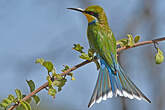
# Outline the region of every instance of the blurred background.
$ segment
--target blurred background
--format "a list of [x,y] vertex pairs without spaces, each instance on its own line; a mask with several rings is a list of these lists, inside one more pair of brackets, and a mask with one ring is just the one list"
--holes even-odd
[[[14,94],[14,89],[17,88],[21,89],[25,94],[30,92],[25,80],[29,80],[31,79],[35,81],[37,88],[45,82],[47,73],[45,69],[38,64],[35,64],[36,58],[43,58],[54,62],[57,72],[61,72],[64,64],[71,66],[82,62],[78,53],[72,50],[73,44],[79,43],[87,49],[89,47],[86,35],[87,21],[85,17],[80,13],[65,9],[71,7],[78,7],[85,8],[91,5],[100,5],[104,8],[108,18],[109,24],[117,39],[126,38],[126,34],[130,33],[141,36],[141,41],[154,39],[165,36],[165,0],[87,0],[0,0],[0,101],[9,94]],[[103,101],[99,104],[95,104],[90,110],[158,110],[165,110],[165,79],[165,62],[159,65],[155,65],[154,56],[156,52],[152,45],[146,45],[146,46],[125,50],[120,55],[120,62],[128,73],[133,81],[153,103],[150,104],[144,101],[132,100],[120,98],[114,98]],[[94,63],[91,63],[74,71],[76,80],[72,81],[68,77],[68,82],[63,88],[62,92],[56,95],[55,99],[47,95],[47,92],[44,90],[37,94],[41,97],[41,103],[37,106],[33,104],[33,110],[89,110],[87,106],[93,91],[97,78],[98,72]],[[165,52],[165,42],[159,42],[159,48]]]

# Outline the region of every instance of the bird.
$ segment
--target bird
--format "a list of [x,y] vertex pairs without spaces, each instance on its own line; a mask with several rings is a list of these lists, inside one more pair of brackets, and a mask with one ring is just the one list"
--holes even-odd
[[107,18],[103,8],[97,5],[93,5],[88,7],[86,9],[76,8],[68,8],[66,9],[74,10],[80,12],[84,15],[85,15],[88,21],[87,36],[90,48],[91,49],[95,52],[97,57],[100,61],[100,68],[99,73],[94,90],[91,98],[89,102],[88,107],[93,107],[91,106],[95,103],[99,103],[103,100],[105,100],[108,98],[112,98],[113,96],[117,96],[126,97],[130,99],[135,99],[133,98],[140,100],[142,99],[150,103],[152,103],[130,79],[128,75],[119,63],[117,57],[117,46],[115,37],[110,27],[109,26]]

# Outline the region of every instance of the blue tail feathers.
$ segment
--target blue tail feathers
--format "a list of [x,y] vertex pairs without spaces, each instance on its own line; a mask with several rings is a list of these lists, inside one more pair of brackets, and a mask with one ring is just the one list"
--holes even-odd
[[127,97],[131,99],[135,98],[139,100],[143,99],[150,103],[152,102],[136,87],[136,86],[124,72],[120,65],[118,63],[114,64],[117,66],[111,67],[102,59],[100,59],[101,66],[99,74],[94,91],[93,92],[92,96],[88,105],[88,107],[91,107],[94,103],[98,103],[102,101],[102,100],[106,100],[108,98],[112,98],[112,96],[122,96]]

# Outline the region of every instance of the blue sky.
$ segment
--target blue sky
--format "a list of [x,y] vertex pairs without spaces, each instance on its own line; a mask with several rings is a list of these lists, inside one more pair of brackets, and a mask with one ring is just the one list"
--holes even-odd
[[[124,38],[127,33],[139,34],[143,40],[150,40],[154,38],[162,37],[165,35],[164,6],[165,2],[162,0],[155,1],[155,7],[151,8],[151,14],[156,15],[156,18],[151,18],[153,22],[150,22],[149,18],[143,18],[139,15],[143,10],[143,0],[115,0],[117,1],[109,0],[95,0],[91,1],[73,0],[19,0],[15,1],[9,0],[1,0],[0,3],[0,76],[0,90],[1,98],[3,98],[9,94],[14,93],[14,89],[18,88],[22,90],[26,93],[28,92],[27,86],[25,80],[29,80],[31,79],[35,81],[38,87],[46,81],[46,70],[41,67],[41,66],[34,63],[36,58],[44,57],[47,60],[53,61],[58,73],[63,68],[62,64],[66,64],[72,66],[81,62],[82,60],[78,58],[79,54],[72,49],[73,44],[79,43],[87,49],[88,47],[88,42],[86,37],[87,21],[85,17],[79,13],[68,10],[65,8],[72,7],[78,7],[85,8],[90,5],[100,5],[104,8],[108,18],[110,26],[112,29],[117,39]],[[151,81],[149,76],[151,72],[160,74],[162,80],[164,79],[164,68],[165,62],[158,66],[154,62],[154,54],[155,52],[152,45],[148,46],[142,47],[125,51],[121,54],[121,62],[131,78],[137,85],[153,102],[157,103],[153,92],[157,87],[151,84],[152,81],[157,83],[156,79]],[[72,107],[72,109],[87,110],[87,105],[95,85],[98,72],[96,69],[95,64],[91,63],[75,71],[76,81],[70,81],[69,79],[62,92],[58,94],[55,100],[48,96],[45,90],[38,95],[47,97],[43,101],[48,102],[52,107],[65,102],[67,107]],[[121,109],[120,98],[114,98],[96,105],[90,109],[93,110],[100,110],[103,106],[105,110],[113,109],[114,108]],[[130,100],[126,100],[129,105],[130,103],[129,109],[134,108],[138,110],[142,109],[142,108],[154,110],[155,105],[149,104],[143,101]],[[151,28],[156,21],[156,29],[151,33]],[[165,52],[164,41],[160,45],[161,49]],[[136,25],[129,28],[131,19]],[[150,4],[150,1],[148,0],[146,4]]]

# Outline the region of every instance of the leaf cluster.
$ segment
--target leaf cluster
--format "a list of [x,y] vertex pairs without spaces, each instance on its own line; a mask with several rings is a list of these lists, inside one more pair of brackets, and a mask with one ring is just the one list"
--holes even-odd
[[88,53],[86,53],[83,51],[84,47],[83,47],[79,44],[74,44],[74,47],[71,49],[73,49],[80,53],[81,55],[79,57],[84,60],[88,60],[91,61],[91,60],[96,64],[97,70],[100,68],[99,62],[98,61],[96,57],[97,56],[94,56],[95,51],[94,50],[90,48],[89,50],[88,48]]
[[[33,97],[33,99],[37,105],[40,101],[40,99],[37,95],[33,95],[32,97],[25,101],[22,99],[27,95],[23,94],[22,94],[21,90],[17,89],[15,89],[15,92],[16,96],[15,96],[11,94],[9,94],[7,98],[3,99],[1,103],[0,102],[0,107],[4,108],[5,109],[6,109],[12,105],[12,104],[16,105],[20,105],[18,106],[17,106],[16,110],[24,110],[22,109],[27,110],[31,110],[31,108],[30,104],[32,100]],[[27,81],[28,84],[30,89],[30,92],[33,92],[35,89],[35,85],[33,81],[31,80]]]
[[[64,67],[65,68],[60,71],[64,72],[66,71],[71,68],[67,65],[63,65]],[[71,73],[66,74],[71,77],[71,80],[75,80],[75,77],[73,76],[73,72],[69,72]]]
[[[135,43],[139,42],[140,38],[140,36],[135,36],[134,38],[132,34],[128,34],[127,36],[128,38],[121,39],[117,41],[117,45],[121,47],[130,47],[134,46]],[[159,43],[155,42],[154,45],[155,48],[157,52],[156,53],[155,58],[155,62],[156,64],[160,64],[164,61],[164,57],[163,53],[160,49],[160,48],[157,47],[157,44]]]
[[[46,61],[42,58],[40,58],[36,60],[37,61],[35,62],[40,64],[47,69],[48,73],[48,74],[47,78],[46,78],[48,82],[48,86],[47,91],[48,89],[48,94],[54,98],[55,98],[55,95],[62,90],[62,88],[65,84],[67,81],[66,76],[61,76],[61,75],[56,73],[56,71],[55,67],[51,61]],[[63,72],[69,69],[70,68],[67,64],[66,66],[65,64],[64,69],[60,70]],[[73,77],[73,73],[68,73],[67,75],[71,77],[71,80],[75,80],[74,75]],[[79,51],[81,51],[80,49]]]
[[119,45],[121,47],[132,47],[135,43],[139,42],[140,38],[140,36],[136,35],[138,36],[135,36],[134,38],[132,34],[128,34],[127,37],[129,38],[124,38],[117,41],[117,45]]

